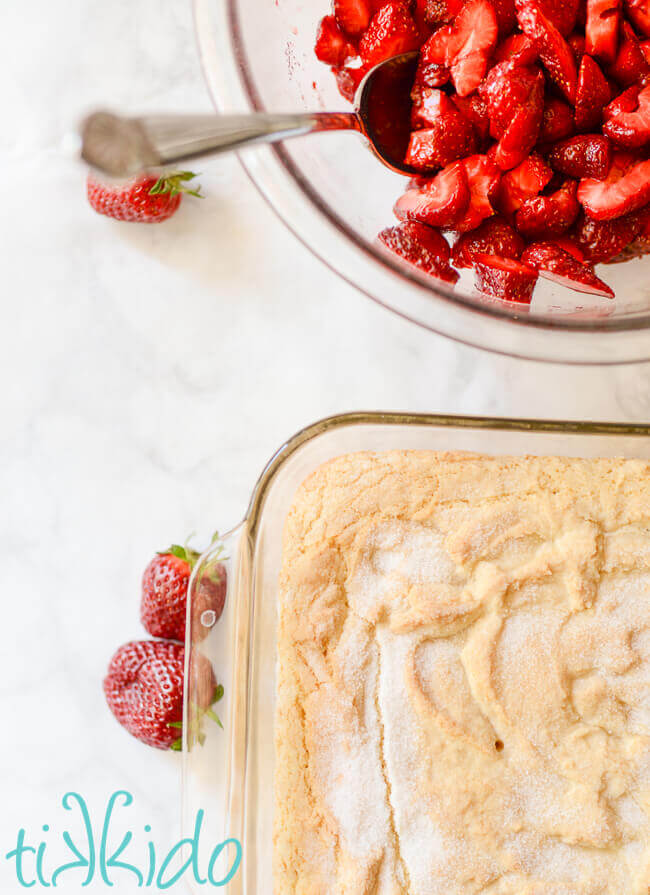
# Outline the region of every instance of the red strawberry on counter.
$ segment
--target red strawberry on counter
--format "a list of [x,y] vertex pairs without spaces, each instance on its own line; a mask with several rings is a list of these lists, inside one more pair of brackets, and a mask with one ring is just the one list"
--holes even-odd
[[[141,605],[141,621],[146,630],[153,636],[184,642],[185,636],[188,586],[192,570],[199,557],[197,552],[186,547],[173,545],[169,550],[158,554],[148,565],[143,575]],[[193,635],[195,640],[202,639],[222,614],[225,602],[227,586],[226,568],[216,560],[210,567],[210,571],[202,576],[193,608]],[[205,616],[206,612],[210,612],[209,625]]]
[[[182,644],[169,641],[132,641],[120,647],[111,659],[103,685],[106,700],[115,718],[132,735],[146,744],[161,749],[180,750],[183,714],[184,668],[185,649]],[[223,696],[223,688],[217,686],[210,662],[198,653],[193,657],[194,667],[192,672],[197,684],[196,691],[201,704],[196,709],[221,724],[210,707]]]
[[159,176],[146,174],[125,183],[119,184],[99,181],[94,175],[89,174],[87,180],[87,197],[92,208],[99,213],[123,221],[150,223],[161,222],[171,217],[178,208],[184,193],[201,198],[200,189],[190,189],[186,184],[197,176],[190,171]]

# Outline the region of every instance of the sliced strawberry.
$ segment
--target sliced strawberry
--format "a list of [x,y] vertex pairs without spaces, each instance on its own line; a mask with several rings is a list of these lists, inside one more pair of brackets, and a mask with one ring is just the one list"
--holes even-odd
[[474,257],[474,265],[476,284],[477,289],[485,294],[509,301],[528,304],[530,303],[538,275],[535,269],[510,258],[505,258],[492,254],[479,254]]
[[595,129],[600,125],[602,118],[602,111],[612,97],[609,85],[598,64],[589,56],[585,55],[582,59],[579,71],[575,105],[575,114],[576,128],[583,131]]
[[650,202],[650,160],[634,162],[622,175],[615,164],[606,180],[598,180],[587,178],[580,181],[578,192],[578,198],[589,217],[595,220],[608,220],[620,217],[641,208]]
[[584,34],[580,33],[574,33],[568,37],[568,43],[573,53],[577,65],[579,65],[585,52],[586,42]]
[[354,102],[357,90],[361,82],[367,73],[368,69],[364,66],[358,67],[344,66],[340,68],[333,68],[332,70],[335,76],[338,88],[341,95],[347,100],[352,103]]
[[385,229],[379,234],[378,238],[385,247],[405,261],[426,273],[449,284],[453,284],[459,279],[459,275],[449,264],[449,247],[443,236],[437,231],[421,223],[410,221],[406,221],[394,227]]
[[321,21],[318,29],[315,47],[315,54],[319,60],[331,66],[339,67],[343,65],[348,58],[356,56],[357,50],[340,29],[334,16],[326,16]]
[[650,63],[650,41],[648,40],[641,42],[641,47],[647,61]]
[[522,262],[538,270],[542,277],[561,284],[577,291],[613,298],[614,294],[610,287],[597,277],[590,265],[583,264],[562,248],[551,242],[538,242],[530,245],[523,253],[521,257]]
[[611,163],[611,144],[607,138],[599,134],[581,134],[557,144],[553,148],[548,157],[549,162],[554,169],[576,179],[587,177],[602,180],[607,176]]
[[490,0],[495,11],[498,27],[499,35],[506,36],[512,32],[516,24],[516,16],[514,0]]
[[459,110],[472,125],[478,138],[482,141],[486,140],[489,134],[490,122],[488,112],[487,103],[477,92],[464,97],[461,97],[454,93],[451,98]]
[[580,208],[579,203],[576,197],[577,185],[576,181],[567,180],[560,189],[549,195],[540,195],[525,201],[515,215],[515,225],[518,231],[528,238],[538,239],[559,235],[567,231],[577,218]]
[[568,253],[574,258],[581,263],[585,261],[585,253],[575,241],[569,237],[563,236],[565,237],[558,237],[553,240],[553,243]]
[[340,28],[347,34],[356,38],[367,29],[371,19],[371,9],[368,0],[334,0],[334,15]]
[[480,94],[487,102],[491,136],[498,140],[503,136],[509,127],[517,110],[522,106],[530,106],[541,121],[544,82],[540,69],[536,67],[522,66],[512,60],[497,64],[489,72],[479,89]]
[[609,70],[609,75],[621,84],[626,87],[639,82],[645,83],[650,75],[650,66],[640,43],[634,31],[628,23],[623,22],[623,38],[619,46],[616,58]]
[[650,0],[626,0],[625,4],[627,16],[638,31],[639,31],[646,37],[650,37]]
[[587,0],[586,45],[586,53],[599,58],[602,62],[609,64],[613,63],[616,57],[621,16],[621,0]]
[[515,61],[519,64],[524,66],[529,65],[537,61],[538,57],[537,48],[534,41],[526,35],[522,33],[514,33],[505,38],[497,47],[494,54],[494,59],[496,63],[508,61]]
[[419,170],[427,170],[443,167],[448,163],[471,154],[476,150],[476,139],[473,127],[447,95],[438,89],[426,88],[422,91],[420,102],[413,107],[414,126],[425,127],[412,132],[405,159],[406,163]]
[[423,46],[418,80],[433,86],[443,83],[444,71],[448,72],[459,96],[467,96],[476,89],[486,73],[489,59],[497,43],[498,27],[495,11],[488,0],[467,0],[451,24],[440,27]]
[[395,0],[391,0],[378,11],[373,17],[359,44],[359,52],[365,65],[371,67],[391,57],[412,51],[418,48],[420,42],[418,29],[404,4]]
[[470,192],[470,199],[468,207],[463,216],[453,225],[453,229],[460,234],[475,229],[485,219],[494,214],[494,209],[491,202],[498,188],[501,173],[496,165],[485,155],[475,155],[464,159],[461,163],[464,167]]
[[499,187],[497,202],[498,206],[503,213],[510,217],[528,200],[538,195],[548,184],[552,180],[553,173],[550,168],[538,154],[532,154],[519,165],[503,175]]
[[572,108],[565,101],[552,96],[547,98],[544,104],[541,125],[539,135],[539,143],[546,143],[556,142],[573,134],[575,129],[574,124],[574,116]]
[[431,26],[437,25],[451,21],[459,11],[463,4],[463,0],[417,0],[417,7],[422,7],[423,17],[426,23]]
[[603,127],[603,131],[613,142],[622,147],[630,149],[639,149],[646,146],[650,143],[650,86],[644,88],[635,96],[637,88],[633,86],[626,91],[605,109],[605,115],[606,121]]
[[539,0],[539,4],[542,11],[564,37],[567,37],[573,30],[576,24],[580,4],[580,0]]
[[517,17],[521,28],[531,39],[535,40],[541,61],[549,72],[550,77],[570,102],[574,103],[577,81],[577,72],[575,59],[571,50],[564,38],[553,23],[543,12],[537,0],[516,0]]
[[452,259],[455,266],[469,268],[473,266],[473,257],[480,253],[497,255],[504,257],[516,259],[520,257],[525,247],[525,243],[521,236],[501,217],[494,216],[485,220],[478,228],[461,236],[454,245],[452,253]]
[[467,212],[471,197],[466,170],[463,162],[456,162],[448,165],[434,177],[428,180],[421,186],[415,186],[408,190],[398,200],[393,210],[399,220],[416,220],[434,226],[450,228]]
[[643,219],[639,213],[633,213],[613,220],[593,220],[583,214],[579,217],[574,233],[579,246],[583,249],[588,260],[594,263],[606,262],[618,255],[625,247],[632,243],[641,231],[643,224]]

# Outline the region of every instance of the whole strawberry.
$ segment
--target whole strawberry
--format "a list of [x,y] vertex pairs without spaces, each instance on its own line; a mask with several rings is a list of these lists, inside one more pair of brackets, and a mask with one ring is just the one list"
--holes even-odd
[[[149,564],[145,570],[142,581],[141,620],[144,627],[152,636],[181,641],[185,641],[187,595],[191,572],[199,557],[199,553],[186,546],[173,545],[169,550],[159,553]],[[193,639],[198,642],[205,637],[222,614],[226,598],[227,580],[226,570],[222,563],[214,561],[198,583],[193,609]]]
[[87,177],[87,195],[90,204],[95,211],[121,221],[152,223],[164,221],[172,216],[179,207],[183,192],[201,198],[200,189],[191,189],[185,185],[197,175],[191,172],[180,172],[161,176],[145,174],[127,182],[118,184],[100,181],[90,173]]
[[183,703],[184,646],[178,643],[159,641],[132,641],[120,647],[111,660],[104,683],[104,691],[110,709],[120,724],[135,737],[147,744],[160,749],[179,748],[180,728],[182,723]]

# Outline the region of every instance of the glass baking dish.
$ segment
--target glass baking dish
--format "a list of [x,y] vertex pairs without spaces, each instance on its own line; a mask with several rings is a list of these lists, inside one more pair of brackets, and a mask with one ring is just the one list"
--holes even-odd
[[[224,614],[206,636],[199,619],[192,628],[191,605],[188,609],[183,778],[183,835],[193,836],[198,811],[205,811],[201,840],[207,856],[216,843],[231,837],[240,840],[244,853],[240,869],[222,890],[230,895],[259,895],[272,891],[272,846],[276,640],[276,601],[284,522],[297,488],[319,465],[345,452],[401,449],[464,450],[497,455],[557,455],[587,457],[632,457],[650,459],[650,425],[497,419],[390,413],[356,413],[327,418],[294,435],[273,457],[256,484],[244,521],[221,539],[225,547],[228,587]],[[202,744],[189,734],[196,722],[194,706],[201,686],[189,656],[197,649],[211,662],[217,680],[224,686],[225,694],[217,707],[225,728],[204,719]],[[201,558],[194,571],[190,589],[193,600],[217,558],[215,547]]]

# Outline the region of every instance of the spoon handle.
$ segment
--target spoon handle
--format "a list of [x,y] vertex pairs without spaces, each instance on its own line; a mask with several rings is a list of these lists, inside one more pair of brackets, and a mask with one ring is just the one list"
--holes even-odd
[[106,174],[116,177],[129,177],[153,167],[174,165],[204,156],[237,150],[253,144],[272,143],[315,132],[330,130],[361,130],[356,113],[254,114],[162,115],[127,118],[99,110],[87,117],[81,125],[81,155],[85,161]]

